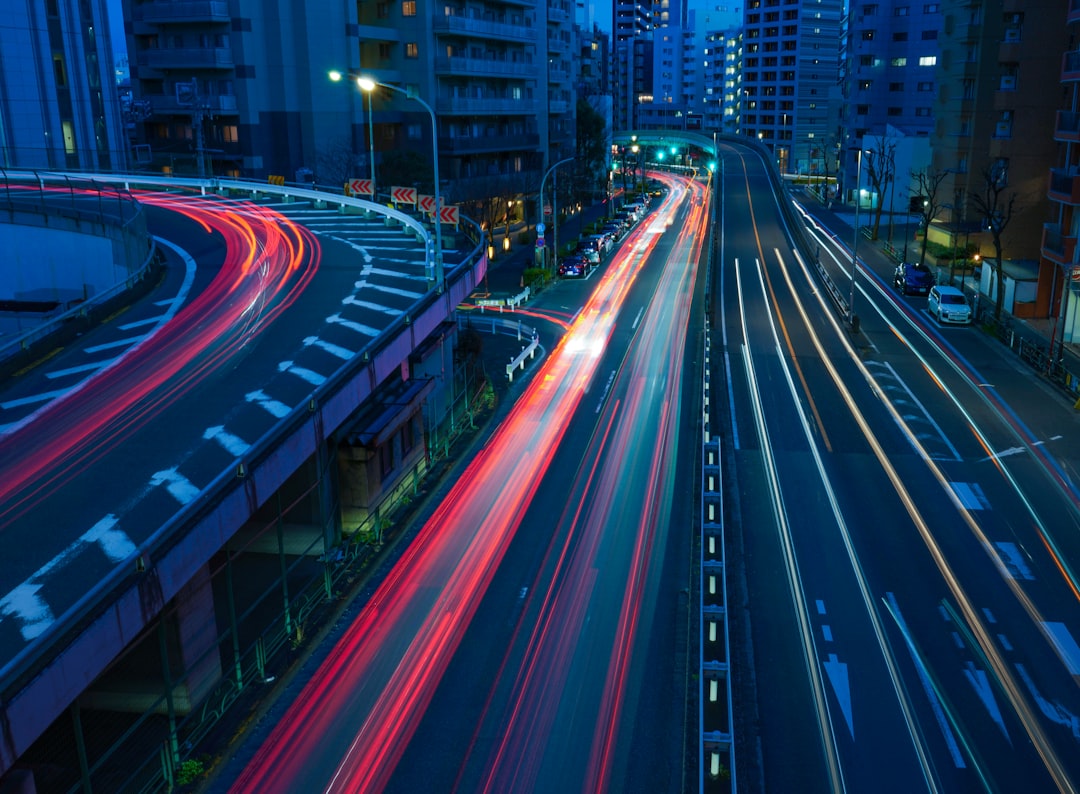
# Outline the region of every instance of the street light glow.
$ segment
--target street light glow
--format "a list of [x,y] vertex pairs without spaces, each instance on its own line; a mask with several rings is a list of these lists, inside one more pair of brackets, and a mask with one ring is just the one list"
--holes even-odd
[[365,76],[359,76],[356,80],[358,87],[367,92],[370,92],[374,90],[377,84],[373,79]]

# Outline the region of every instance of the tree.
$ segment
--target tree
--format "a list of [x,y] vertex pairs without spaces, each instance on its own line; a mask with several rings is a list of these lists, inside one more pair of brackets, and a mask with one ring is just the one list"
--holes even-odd
[[1005,192],[1008,185],[1008,172],[1005,162],[998,160],[982,170],[982,192],[972,194],[970,199],[973,206],[983,218],[984,227],[990,231],[995,249],[995,256],[992,265],[993,282],[992,289],[995,299],[995,319],[999,319],[1003,304],[1002,251],[1002,235],[1014,215],[1017,195],[1013,190],[1006,197]]
[[923,169],[911,172],[911,177],[916,183],[916,191],[912,195],[917,210],[920,215],[923,232],[923,237],[919,261],[920,265],[924,265],[928,241],[930,224],[935,220],[942,207],[938,199],[938,190],[949,173],[942,170],[934,171]]
[[432,193],[434,189],[434,173],[430,155],[424,156],[414,151],[406,150],[395,150],[382,153],[378,169],[379,187],[386,190],[393,186],[416,187],[422,192]]
[[576,132],[577,136],[576,169],[581,175],[584,189],[593,192],[599,184],[602,188],[606,175],[607,152],[606,133],[606,122],[603,116],[592,107],[587,100],[582,98],[577,101],[576,110]]
[[316,155],[316,170],[315,179],[319,184],[335,186],[341,188],[347,180],[353,176],[357,160],[350,141],[344,137],[338,137],[317,148]]
[[874,213],[871,240],[877,240],[879,236],[881,217],[883,210],[882,196],[886,195],[894,178],[896,144],[887,140],[884,136],[879,136],[876,140],[876,148],[869,148],[865,150],[866,168],[869,181],[878,197]]

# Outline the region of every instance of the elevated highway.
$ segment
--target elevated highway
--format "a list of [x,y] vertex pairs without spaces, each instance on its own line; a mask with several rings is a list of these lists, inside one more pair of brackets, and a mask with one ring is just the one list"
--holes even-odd
[[96,731],[95,715],[109,711],[133,714],[124,731],[146,728],[147,740],[161,745],[166,779],[179,756],[180,722],[226,678],[234,697],[268,667],[265,640],[249,673],[246,603],[256,612],[267,599],[253,587],[270,558],[276,584],[277,635],[298,637],[312,579],[329,598],[336,570],[358,536],[378,535],[383,500],[419,474],[427,457],[424,444],[460,398],[453,362],[455,306],[476,287],[486,269],[483,241],[462,232],[447,234],[445,283],[434,282],[432,235],[423,223],[391,208],[311,190],[226,180],[188,180],[96,175],[94,180],[122,184],[149,210],[149,227],[171,262],[154,294],[63,349],[43,351],[42,362],[0,389],[0,529],[7,551],[0,572],[0,774],[56,760],[24,755],[41,736],[75,722],[82,777],[109,788],[110,764],[98,758],[93,743],[114,748],[119,737]]

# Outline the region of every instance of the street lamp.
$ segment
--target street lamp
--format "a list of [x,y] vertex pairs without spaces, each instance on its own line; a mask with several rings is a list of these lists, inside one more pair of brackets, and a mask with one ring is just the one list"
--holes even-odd
[[[372,188],[372,200],[377,201],[375,166],[373,135],[373,128],[374,120],[372,108],[371,92],[365,92],[367,100],[368,135],[369,149],[370,177]],[[344,75],[339,71],[335,70],[331,70],[328,75],[332,81],[337,82],[343,79]]]
[[[540,202],[539,210],[541,224],[543,222],[544,212],[544,187],[548,176],[559,166],[571,162],[575,157],[568,157],[553,164],[543,175],[540,190]],[[555,250],[555,257],[557,258],[559,253],[558,249],[557,226],[557,192],[556,194],[556,203],[552,217],[553,231],[553,243]]]
[[858,332],[858,320],[854,310],[855,284],[857,265],[857,254],[859,235],[859,213],[861,202],[861,163],[863,151],[861,147],[857,152],[857,167],[855,197],[856,204],[854,226],[854,238],[851,271],[851,276],[849,300],[849,314],[848,319],[852,332]]
[[401,94],[420,103],[427,111],[431,120],[433,158],[434,192],[435,207],[434,214],[434,222],[436,238],[434,260],[434,274],[437,290],[441,293],[444,288],[443,257],[441,229],[441,215],[442,205],[440,191],[437,126],[436,114],[431,106],[414,92],[364,76],[359,76],[356,81],[358,86],[370,96],[375,87],[379,86]]

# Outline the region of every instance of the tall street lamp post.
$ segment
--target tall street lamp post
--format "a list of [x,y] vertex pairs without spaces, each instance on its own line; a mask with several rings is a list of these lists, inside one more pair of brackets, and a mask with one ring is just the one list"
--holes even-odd
[[[368,136],[369,150],[370,178],[372,186],[372,201],[377,200],[376,189],[376,183],[373,136],[373,129],[374,119],[372,109],[370,92],[365,92],[367,101]],[[330,70],[329,75],[330,79],[335,82],[342,80],[345,75],[341,72],[337,70]]]
[[848,319],[852,332],[858,332],[858,319],[854,309],[855,285],[857,266],[857,252],[860,233],[859,228],[859,214],[861,202],[861,165],[863,149],[859,148],[857,152],[857,166],[855,196],[855,204],[854,237],[851,270],[851,275],[849,301],[849,314]]
[[444,288],[443,257],[441,227],[441,214],[442,206],[440,190],[437,125],[436,114],[431,106],[414,92],[364,76],[359,76],[356,83],[363,91],[367,92],[370,100],[370,93],[378,86],[404,95],[408,98],[416,101],[423,106],[430,116],[431,124],[433,158],[434,192],[435,207],[433,220],[435,228],[434,278],[438,292],[442,292]]
[[[555,163],[547,170],[543,176],[540,189],[540,198],[539,207],[540,223],[542,223],[544,218],[544,187],[548,176],[559,166],[570,162],[575,158],[569,157]],[[552,218],[555,250],[555,257],[558,258],[557,235],[557,206]]]

